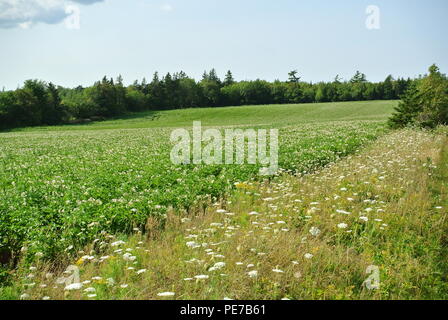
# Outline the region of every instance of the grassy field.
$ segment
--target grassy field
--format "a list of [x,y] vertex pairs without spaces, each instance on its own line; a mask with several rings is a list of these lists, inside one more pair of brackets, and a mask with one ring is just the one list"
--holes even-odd
[[[164,111],[85,125],[23,129],[19,132],[0,133],[0,190],[3,199],[0,205],[0,253],[18,263],[12,273],[9,265],[4,265],[0,298],[22,299],[154,299],[166,297],[180,299],[355,299],[366,298],[387,299],[446,298],[443,234],[446,229],[443,170],[440,151],[446,143],[445,135],[408,130],[388,133],[384,124],[397,102],[378,101],[284,106],[262,106]],[[274,127],[280,129],[280,167],[290,172],[313,174],[295,176],[281,175],[270,181],[260,180],[257,175],[259,166],[174,166],[169,160],[169,134],[172,127],[191,127],[193,120],[201,120],[205,126],[221,128],[229,126]],[[368,291],[363,284],[368,266],[379,267],[381,289]],[[67,282],[60,278],[68,265],[75,265],[79,270],[78,289],[66,288]]]
[[18,129],[14,131],[31,131],[92,130],[115,129],[176,127],[191,126],[193,121],[201,120],[204,126],[266,125],[276,127],[311,122],[365,120],[378,120],[383,121],[390,116],[398,101],[367,101],[361,102],[318,103],[314,104],[282,105],[248,106],[217,108],[203,108],[145,112],[133,114],[117,119],[80,125],[72,125]]

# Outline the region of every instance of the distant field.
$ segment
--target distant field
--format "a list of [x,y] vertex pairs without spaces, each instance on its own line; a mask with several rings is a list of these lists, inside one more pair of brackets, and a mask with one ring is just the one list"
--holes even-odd
[[155,111],[137,113],[118,119],[82,125],[72,125],[19,129],[14,131],[33,131],[48,130],[52,131],[63,130],[88,130],[139,128],[174,127],[190,126],[194,120],[201,120],[205,126],[251,125],[293,125],[298,123],[336,120],[340,121],[359,120],[385,120],[391,115],[398,101],[366,101],[364,102],[345,102],[287,105],[240,106],[236,107],[210,108],[183,109],[179,110]]
[[29,254],[41,252],[48,257],[54,257],[62,252],[69,254],[74,253],[96,237],[102,230],[113,234],[130,232],[135,228],[144,231],[147,218],[151,216],[163,220],[165,213],[173,207],[178,210],[188,210],[201,201],[214,201],[233,188],[235,183],[257,178],[258,165],[177,166],[171,163],[169,155],[172,146],[169,141],[171,127],[191,127],[193,120],[201,120],[204,126],[226,127],[231,126],[273,127],[280,129],[280,141],[279,164],[281,168],[295,172],[312,171],[354,152],[383,133],[385,129],[385,121],[392,111],[397,102],[393,101],[263,106],[178,110],[139,114],[128,118],[83,125],[45,128],[29,128],[14,132],[0,133],[0,192],[2,199],[0,203],[0,252],[18,252],[23,245],[27,246]]

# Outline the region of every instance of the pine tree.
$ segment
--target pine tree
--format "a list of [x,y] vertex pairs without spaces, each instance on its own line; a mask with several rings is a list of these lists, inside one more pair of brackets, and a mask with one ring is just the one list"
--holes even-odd
[[428,127],[432,128],[438,125],[443,125],[448,124],[448,80],[446,76],[441,73],[436,65],[432,65],[429,69],[429,74],[413,83],[402,98],[402,102],[398,106],[395,112],[389,121],[390,126],[395,127],[402,127],[412,123],[424,127]]
[[297,76],[298,72],[298,70],[294,70],[288,73],[288,81],[292,83],[299,83],[301,78]]
[[224,86],[228,86],[234,84],[235,82],[235,81],[232,74],[230,70],[228,71],[227,71],[224,82]]
[[209,73],[208,80],[215,82],[219,84],[221,84],[221,81],[217,74],[216,70],[213,68]]

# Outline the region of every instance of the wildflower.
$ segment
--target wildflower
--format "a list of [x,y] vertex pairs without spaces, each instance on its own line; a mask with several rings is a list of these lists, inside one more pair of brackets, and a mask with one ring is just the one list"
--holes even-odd
[[171,297],[175,295],[175,293],[173,292],[161,292],[163,293],[158,293],[157,296],[162,297]]
[[79,290],[82,288],[83,284],[81,283],[72,283],[74,284],[67,285],[64,290],[68,291]]
[[125,242],[120,240],[112,243],[111,242],[111,246],[114,247],[125,244]]
[[311,235],[312,235],[316,237],[321,233],[320,229],[319,229],[316,227],[312,227],[309,231]]
[[92,287],[89,287],[83,290],[85,293],[89,293],[96,292],[96,289]]
[[259,276],[258,275],[258,271],[254,270],[251,271],[247,273],[251,279],[252,278]]
[[369,218],[368,220],[368,217],[364,216],[361,216],[359,219],[363,221],[368,222]]
[[226,263],[222,262],[218,262],[214,264],[214,266],[209,269],[209,271],[213,271],[218,270],[224,267],[225,267]]
[[185,278],[182,280],[187,281],[191,281],[195,279],[191,278]]
[[273,272],[278,273],[284,273],[284,271],[280,269],[276,268],[272,270]]
[[209,278],[209,276],[207,275],[198,275],[193,278],[196,278],[198,280],[204,280]]
[[25,300],[30,298],[29,294],[25,293],[21,295],[20,298],[21,300]]
[[303,256],[307,259],[309,259],[313,258],[313,255],[309,253],[307,253]]
[[44,300],[49,300],[52,299],[48,296],[45,296],[41,299]]
[[128,287],[128,284],[121,284],[120,287],[123,288],[123,289]]
[[123,256],[123,259],[126,261],[132,261],[136,260],[136,257],[129,253],[125,253]]
[[345,223],[341,223],[336,226],[341,229],[345,229],[349,226]]
[[197,243],[193,241],[189,241],[191,242],[187,242],[186,245],[187,247],[192,248],[197,248],[201,246]]
[[210,226],[213,227],[220,227],[224,225],[221,223],[211,223]]
[[145,273],[147,270],[148,269],[141,269],[139,270],[135,273],[140,274]]
[[95,294],[90,294],[86,296],[89,298],[94,298],[98,296]]

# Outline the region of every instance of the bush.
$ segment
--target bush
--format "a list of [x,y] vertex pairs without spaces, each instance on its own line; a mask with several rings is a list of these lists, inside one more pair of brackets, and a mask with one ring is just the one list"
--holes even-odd
[[439,69],[436,65],[432,65],[429,69],[429,74],[412,85],[410,87],[402,98],[402,102],[398,106],[395,112],[389,121],[390,126],[394,128],[398,128],[410,125],[416,125],[422,127],[433,128],[439,125],[448,124],[448,79],[444,74],[440,73]]

